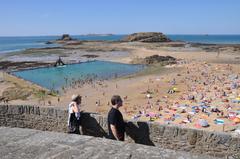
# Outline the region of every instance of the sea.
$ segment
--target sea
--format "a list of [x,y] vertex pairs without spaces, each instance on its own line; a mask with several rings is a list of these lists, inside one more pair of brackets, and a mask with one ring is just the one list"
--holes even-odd
[[[47,41],[55,40],[60,38],[60,36],[30,36],[26,37],[0,37],[0,54],[19,51],[31,48],[38,48],[51,47],[60,46],[57,44],[46,44]],[[171,35],[167,35],[170,39],[180,41],[192,42],[196,43],[217,44],[240,44],[240,35],[173,35],[169,34]],[[71,36],[75,39],[84,40],[98,40],[117,41],[123,39],[123,38],[128,35],[75,35]]]
[[[52,47],[56,47],[60,45],[56,44],[46,44],[46,42],[54,40],[59,39],[62,37],[60,36],[28,36],[24,37],[0,37],[0,54],[5,53],[21,51],[26,49],[33,48],[39,48]],[[99,40],[116,41],[120,40],[126,35],[72,35],[74,36],[71,35],[72,38],[80,40]]]
[[205,34],[207,35],[167,35],[170,39],[175,40],[183,41],[188,42],[198,43],[211,44],[240,44],[240,35],[209,35]]

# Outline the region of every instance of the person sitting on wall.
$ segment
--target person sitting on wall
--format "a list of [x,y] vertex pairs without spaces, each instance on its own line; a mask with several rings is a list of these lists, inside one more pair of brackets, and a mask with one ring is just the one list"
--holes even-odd
[[124,123],[123,117],[120,111],[119,110],[120,107],[122,106],[123,102],[120,96],[118,95],[114,95],[111,99],[112,107],[108,114],[108,122],[109,138],[115,140],[124,141],[125,125],[125,121]]
[[68,115],[69,113],[68,120],[68,133],[79,134],[80,134],[79,125],[80,127],[80,112],[81,96],[79,95],[72,95],[72,101],[69,105],[68,108]]

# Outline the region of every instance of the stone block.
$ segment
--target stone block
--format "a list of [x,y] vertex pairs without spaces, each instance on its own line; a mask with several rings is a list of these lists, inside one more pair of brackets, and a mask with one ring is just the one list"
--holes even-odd
[[8,111],[8,106],[6,105],[0,105],[0,115],[3,115],[7,113]]
[[197,141],[197,131],[195,130],[191,130],[193,131],[188,131],[187,136],[188,143],[191,145],[195,145]]

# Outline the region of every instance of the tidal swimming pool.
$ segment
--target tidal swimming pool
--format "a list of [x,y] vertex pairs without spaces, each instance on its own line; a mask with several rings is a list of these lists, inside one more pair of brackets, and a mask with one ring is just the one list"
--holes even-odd
[[76,81],[85,80],[86,78],[99,79],[103,80],[105,79],[109,79],[117,77],[120,77],[133,74],[143,70],[144,66],[145,65],[137,65],[118,63],[114,62],[102,61],[92,61],[90,62],[86,62],[82,63],[65,65],[64,67],[56,67],[40,68],[20,71],[12,72],[12,74],[16,76],[49,89],[60,90],[63,86],[67,86],[72,82]]

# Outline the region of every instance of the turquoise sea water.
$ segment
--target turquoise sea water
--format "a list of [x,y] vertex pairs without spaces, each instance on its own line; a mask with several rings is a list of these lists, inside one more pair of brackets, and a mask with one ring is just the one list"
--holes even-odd
[[[53,40],[60,38],[60,36],[34,36],[32,37],[0,37],[0,54],[3,53],[17,51],[26,49],[31,48],[38,48],[47,47],[58,46],[56,45],[48,45],[44,44],[48,41]],[[240,44],[240,35],[167,35],[170,39],[174,40],[178,40],[190,42],[203,43],[224,44]],[[76,39],[83,40],[109,40],[114,41],[121,40],[125,35],[109,35],[105,36],[89,35],[73,35],[72,37]]]
[[[19,77],[32,82],[49,89],[59,90],[62,86],[65,86],[69,84],[69,82],[74,81],[86,79],[88,77],[94,77],[98,79],[106,79],[123,76],[132,74],[140,71],[145,67],[142,65],[134,65],[118,63],[113,62],[101,61],[93,61],[91,62],[86,62],[78,64],[65,65],[67,66],[65,67],[60,67],[40,68],[36,69],[13,72],[11,72],[15,75]],[[66,84],[66,77],[68,82]]]

